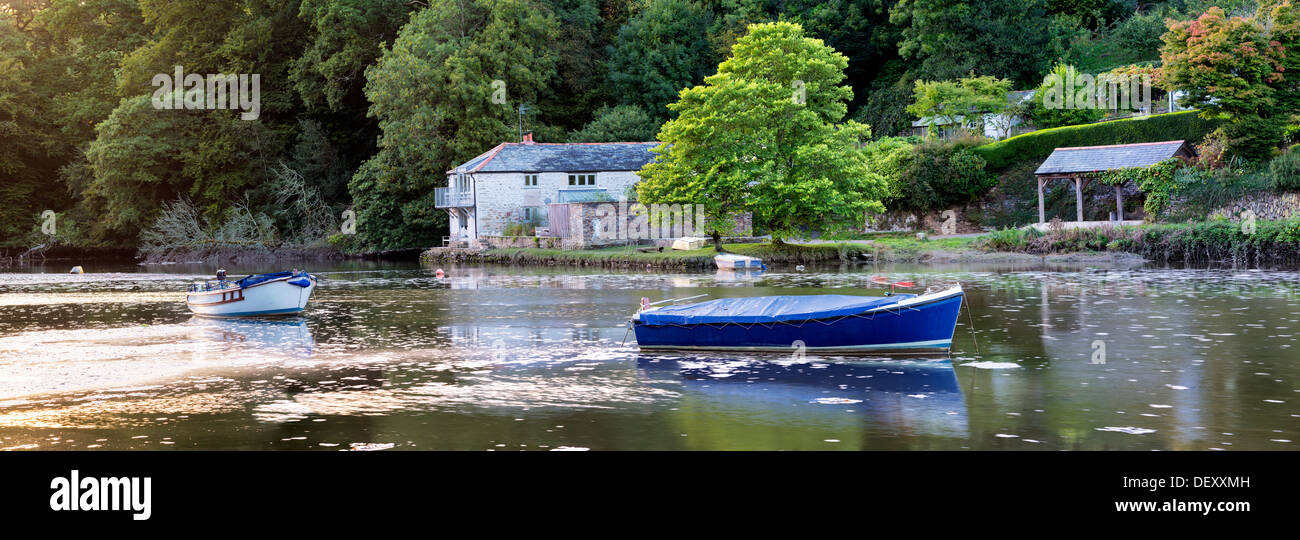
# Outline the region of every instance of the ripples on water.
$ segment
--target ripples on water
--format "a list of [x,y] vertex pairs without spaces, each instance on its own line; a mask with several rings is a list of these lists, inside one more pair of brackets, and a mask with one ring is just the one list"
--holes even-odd
[[[194,319],[183,305],[183,291],[201,269],[154,267],[150,273],[0,274],[0,449],[165,448],[374,450],[412,449],[1297,449],[1299,356],[1294,350],[1300,319],[1300,275],[1293,272],[1228,270],[938,267],[849,268],[818,272],[776,272],[755,278],[720,274],[627,273],[493,267],[452,268],[446,280],[414,265],[328,270],[304,317],[275,321]],[[772,294],[882,294],[869,277],[881,273],[935,287],[961,282],[973,309],[960,319],[952,358],[858,359],[825,357],[640,355],[623,324],[644,295],[655,300],[706,293],[715,298]]]

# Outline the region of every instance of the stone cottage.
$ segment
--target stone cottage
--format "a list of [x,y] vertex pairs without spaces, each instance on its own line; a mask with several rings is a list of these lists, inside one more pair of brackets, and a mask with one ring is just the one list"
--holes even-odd
[[435,188],[435,206],[450,213],[450,241],[477,244],[480,237],[502,235],[510,223],[524,223],[549,227],[548,205],[577,202],[614,201],[624,198],[628,189],[639,180],[636,172],[656,157],[650,150],[660,144],[656,142],[584,143],[536,143],[529,132],[520,143],[504,143],[448,171],[448,188]]

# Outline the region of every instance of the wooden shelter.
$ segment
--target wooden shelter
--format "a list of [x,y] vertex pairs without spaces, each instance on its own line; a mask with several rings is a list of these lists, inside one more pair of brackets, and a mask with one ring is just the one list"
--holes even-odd
[[[1077,221],[1084,222],[1082,191],[1096,174],[1107,170],[1148,167],[1174,157],[1192,157],[1196,152],[1183,140],[1159,142],[1098,146],[1056,148],[1035,172],[1038,183],[1038,205],[1039,223],[1045,223],[1043,188],[1047,181],[1058,179],[1073,181],[1076,189],[1076,203]],[[1114,186],[1116,201],[1116,218],[1123,222],[1123,199],[1122,186]]]

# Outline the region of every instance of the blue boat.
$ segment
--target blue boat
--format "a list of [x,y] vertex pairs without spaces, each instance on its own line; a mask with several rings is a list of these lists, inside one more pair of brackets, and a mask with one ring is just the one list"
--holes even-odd
[[644,350],[705,350],[790,353],[802,348],[808,352],[832,354],[915,354],[942,353],[950,350],[958,314],[964,296],[960,285],[946,290],[919,295],[902,294],[880,297],[839,295],[779,296],[722,299],[690,304],[645,308],[632,317],[632,322],[639,347]]

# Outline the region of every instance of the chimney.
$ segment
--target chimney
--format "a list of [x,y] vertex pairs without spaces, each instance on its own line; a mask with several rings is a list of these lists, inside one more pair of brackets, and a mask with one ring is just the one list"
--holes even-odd
[[530,131],[524,133],[521,142],[524,144],[533,144],[534,142],[533,137],[533,133]]

